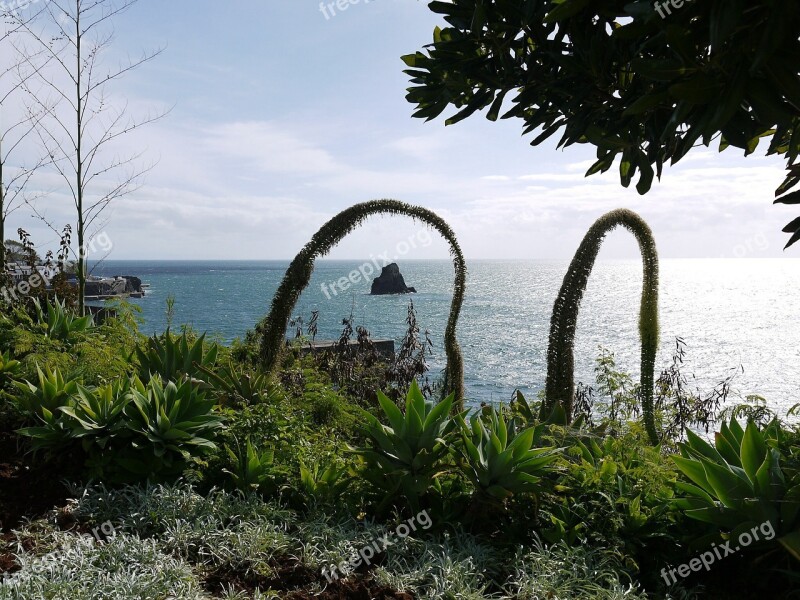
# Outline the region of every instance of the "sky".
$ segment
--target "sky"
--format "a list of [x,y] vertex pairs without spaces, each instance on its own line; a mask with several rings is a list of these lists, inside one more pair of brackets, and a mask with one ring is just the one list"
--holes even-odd
[[[788,238],[780,229],[796,215],[796,207],[773,206],[774,190],[784,179],[783,160],[763,157],[763,149],[745,160],[737,149],[698,148],[664,174],[645,197],[621,187],[616,169],[587,179],[583,176],[595,156],[591,146],[556,149],[555,138],[534,149],[517,119],[493,123],[478,115],[447,128],[442,117],[430,122],[412,118],[413,106],[404,99],[409,82],[400,57],[424,47],[441,19],[419,0],[374,0],[321,7],[318,0],[236,0],[232,2],[141,0],[114,21],[114,44],[102,58],[110,68],[149,51],[164,49],[160,55],[111,85],[109,98],[135,117],[169,111],[164,118],[125,137],[124,151],[142,152],[141,166],[151,166],[140,189],[110,205],[97,234],[114,242],[108,259],[291,259],[326,220],[352,204],[378,198],[392,198],[428,207],[450,222],[468,259],[570,259],[589,226],[607,210],[626,206],[649,221],[663,258],[797,258],[800,249],[782,250]],[[374,217],[335,248],[329,258],[360,259],[388,252],[411,259],[448,257],[443,241],[417,245],[421,226],[396,217]],[[47,193],[36,206],[53,223],[75,222],[71,201],[57,177],[42,173],[36,184]],[[12,215],[6,232],[25,227],[40,245],[54,244],[55,237],[24,206]],[[639,251],[630,236],[618,231],[609,237],[600,258],[636,258]]]

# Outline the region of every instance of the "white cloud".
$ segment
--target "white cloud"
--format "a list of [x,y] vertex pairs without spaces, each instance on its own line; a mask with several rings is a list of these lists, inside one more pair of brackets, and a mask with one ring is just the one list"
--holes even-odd
[[263,172],[311,176],[335,172],[342,167],[329,152],[271,122],[236,122],[218,125],[207,129],[202,143],[205,151],[229,158],[237,159],[243,165],[255,168]]
[[427,134],[429,135],[405,136],[390,142],[386,147],[390,150],[394,150],[418,160],[428,161],[434,159],[447,150],[447,141],[441,135]]

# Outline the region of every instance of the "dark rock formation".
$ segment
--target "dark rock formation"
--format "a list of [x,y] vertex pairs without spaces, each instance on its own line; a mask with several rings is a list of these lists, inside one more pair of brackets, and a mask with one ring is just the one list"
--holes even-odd
[[104,279],[95,280],[87,279],[85,286],[85,296],[115,296],[122,295],[125,291],[126,281],[121,279],[104,278]]
[[112,278],[104,278],[90,279],[86,281],[85,296],[123,296],[127,294],[138,293],[142,291],[140,278],[131,276],[116,276]]
[[128,276],[124,275],[120,276],[119,275],[115,278],[121,278],[127,280],[125,291],[127,293],[141,292],[142,290],[141,286],[142,282],[140,278],[132,276]]
[[382,268],[381,276],[374,279],[372,283],[371,290],[371,295],[401,294],[408,293],[416,293],[416,289],[412,287],[407,287],[403,277],[396,263],[392,263]]

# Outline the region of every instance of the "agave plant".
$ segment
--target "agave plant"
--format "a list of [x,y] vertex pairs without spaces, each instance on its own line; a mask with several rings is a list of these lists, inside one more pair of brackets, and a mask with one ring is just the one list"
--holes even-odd
[[457,323],[463,302],[466,285],[466,263],[455,234],[446,222],[433,212],[423,207],[410,205],[395,200],[383,199],[356,204],[339,213],[319,229],[293,260],[273,298],[269,314],[257,325],[256,332],[260,339],[260,351],[262,368],[268,373],[273,372],[279,362],[279,354],[285,346],[286,330],[298,299],[310,281],[316,259],[327,254],[330,249],[371,215],[378,214],[400,215],[421,221],[438,231],[448,242],[453,260],[455,279],[450,311],[444,337],[444,342],[447,359],[443,388],[445,394],[454,394],[454,408],[462,407],[464,395],[463,358],[456,337]]
[[783,432],[778,421],[774,420],[762,431],[750,420],[744,430],[736,419],[731,419],[729,424],[723,423],[713,445],[687,430],[687,442],[680,444],[680,456],[672,457],[678,468],[692,483],[678,482],[677,487],[685,495],[675,502],[689,517],[715,525],[724,535],[733,539],[769,521],[776,533],[775,540],[800,561],[800,479],[795,472],[789,470],[779,449]]
[[301,463],[300,468],[300,480],[301,488],[307,498],[319,502],[334,502],[340,499],[353,481],[347,474],[347,468],[341,465],[331,464],[324,467],[317,463],[307,467]]
[[473,484],[480,499],[494,503],[518,494],[528,493],[535,494],[542,490],[541,476],[558,457],[555,449],[551,447],[541,448],[534,447],[541,437],[545,424],[518,429],[513,419],[509,424],[501,412],[490,406],[483,414],[474,414],[467,423],[463,418],[459,418],[462,442],[458,449],[463,459],[464,472]]
[[431,487],[439,489],[438,477],[444,473],[443,464],[449,453],[449,437],[455,432],[456,421],[449,415],[455,397],[451,394],[437,404],[426,401],[415,380],[408,391],[404,414],[397,405],[382,392],[378,392],[378,400],[390,425],[385,425],[368,412],[362,410],[366,423],[366,432],[372,443],[370,447],[353,449],[363,462],[361,476],[384,494],[379,506],[379,512],[386,508],[401,494],[405,497],[413,511],[419,511],[421,499]]
[[58,369],[44,372],[37,367],[39,382],[38,386],[28,382],[13,382],[23,393],[15,398],[22,412],[40,422],[35,426],[21,428],[18,433],[31,438],[34,451],[44,450],[54,452],[79,439],[85,452],[89,452],[94,443],[101,450],[105,449],[122,428],[121,422],[122,410],[127,402],[127,380],[95,389],[86,388],[74,379],[65,379]]
[[78,383],[77,379],[70,377],[65,378],[58,368],[44,371],[37,365],[38,386],[26,380],[25,382],[14,381],[13,385],[23,393],[15,396],[18,407],[27,415],[31,417],[43,417],[46,410],[51,416],[59,407],[67,406],[71,399],[78,392]]
[[643,258],[643,288],[640,302],[639,325],[639,334],[641,345],[641,375],[640,383],[643,420],[651,443],[656,446],[661,438],[656,428],[653,404],[654,368],[659,339],[658,298],[659,264],[655,241],[651,229],[639,215],[627,209],[618,209],[605,214],[593,224],[581,243],[569,267],[553,309],[549,339],[545,400],[540,407],[541,419],[546,419],[559,407],[564,411],[567,421],[572,421],[574,405],[574,340],[581,301],[601,245],[607,233],[618,226],[626,227],[636,238]]
[[267,449],[259,453],[254,448],[248,437],[244,451],[239,447],[236,452],[226,445],[225,449],[234,466],[232,470],[223,468],[223,472],[230,475],[236,488],[246,492],[261,490],[265,491],[273,486],[271,475],[275,454],[273,449]]
[[222,418],[213,412],[215,401],[208,398],[187,380],[177,383],[171,381],[164,385],[160,377],[155,375],[146,386],[139,378],[134,378],[131,385],[131,400],[123,410],[126,427],[134,434],[131,443],[134,455],[121,458],[120,464],[131,471],[143,475],[173,471],[180,468],[189,457],[216,449],[213,437],[217,430],[222,427]]
[[227,365],[216,370],[200,364],[196,367],[204,374],[209,388],[213,390],[222,405],[232,405],[253,404],[267,402],[279,402],[282,393],[280,388],[270,382],[268,376],[262,373],[249,373],[243,368],[229,362]]
[[163,381],[178,381],[182,379],[199,377],[202,372],[200,367],[211,368],[215,365],[219,349],[218,345],[214,342],[206,351],[205,346],[205,334],[201,335],[190,347],[186,330],[179,338],[174,338],[168,328],[162,336],[154,336],[148,339],[144,347],[136,347],[135,352],[139,366],[138,378],[143,382],[149,382],[152,376],[159,375]]
[[5,353],[0,353],[0,387],[9,380],[19,371],[21,364],[20,362],[11,358],[10,351],[6,351]]
[[41,451],[53,454],[69,446],[74,440],[73,430],[59,411],[51,411],[43,406],[37,416],[38,425],[26,427],[17,430],[18,434],[31,439],[31,447],[34,453]]
[[80,440],[85,452],[90,452],[94,444],[102,451],[108,447],[114,438],[119,437],[125,429],[122,418],[124,410],[130,400],[130,387],[128,378],[113,384],[109,384],[95,389],[90,389],[78,384],[77,393],[70,405],[61,407],[60,411],[69,418],[69,424],[72,430],[72,437]]
[[55,298],[52,303],[48,300],[46,304],[46,312],[42,308],[38,298],[32,298],[38,322],[46,326],[46,336],[63,341],[68,341],[77,333],[85,331],[93,325],[93,319],[91,315],[79,317],[67,308],[65,303]]

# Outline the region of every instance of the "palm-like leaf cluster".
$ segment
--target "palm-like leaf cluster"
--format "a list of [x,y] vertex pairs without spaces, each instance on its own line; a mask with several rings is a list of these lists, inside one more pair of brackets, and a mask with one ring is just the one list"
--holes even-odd
[[762,431],[752,421],[744,428],[733,418],[729,424],[723,423],[713,445],[688,430],[688,441],[680,446],[681,455],[672,457],[677,466],[692,483],[680,482],[676,485],[685,495],[676,503],[689,517],[713,524],[733,539],[768,521],[777,533],[777,541],[800,561],[800,478],[788,468],[786,458],[779,450],[782,432],[776,420]]
[[559,457],[553,448],[534,447],[540,439],[544,428],[544,424],[518,429],[513,419],[508,424],[502,412],[490,407],[488,416],[475,415],[467,422],[460,418],[462,444],[460,450],[467,466],[465,471],[475,488],[483,495],[494,500],[503,500],[516,494],[540,492],[541,488],[541,475],[548,471],[547,467]]
[[216,343],[211,344],[209,348],[205,350],[205,334],[201,335],[190,345],[186,330],[180,337],[174,338],[168,329],[162,336],[153,336],[149,338],[143,347],[136,346],[135,353],[139,365],[138,376],[144,382],[148,382],[153,376],[158,375],[165,381],[177,381],[182,379],[199,377],[202,372],[201,367],[209,368],[216,364],[219,348]]
[[454,398],[453,394],[436,404],[426,401],[415,380],[407,394],[405,415],[384,393],[378,393],[379,402],[390,425],[384,425],[370,413],[363,411],[367,433],[373,443],[371,447],[360,448],[355,451],[364,462],[363,477],[376,488],[384,492],[381,510],[401,494],[408,500],[412,510],[419,510],[421,499],[430,489],[439,487],[438,477],[444,473],[442,465],[449,452],[449,444],[456,425],[450,414]]

